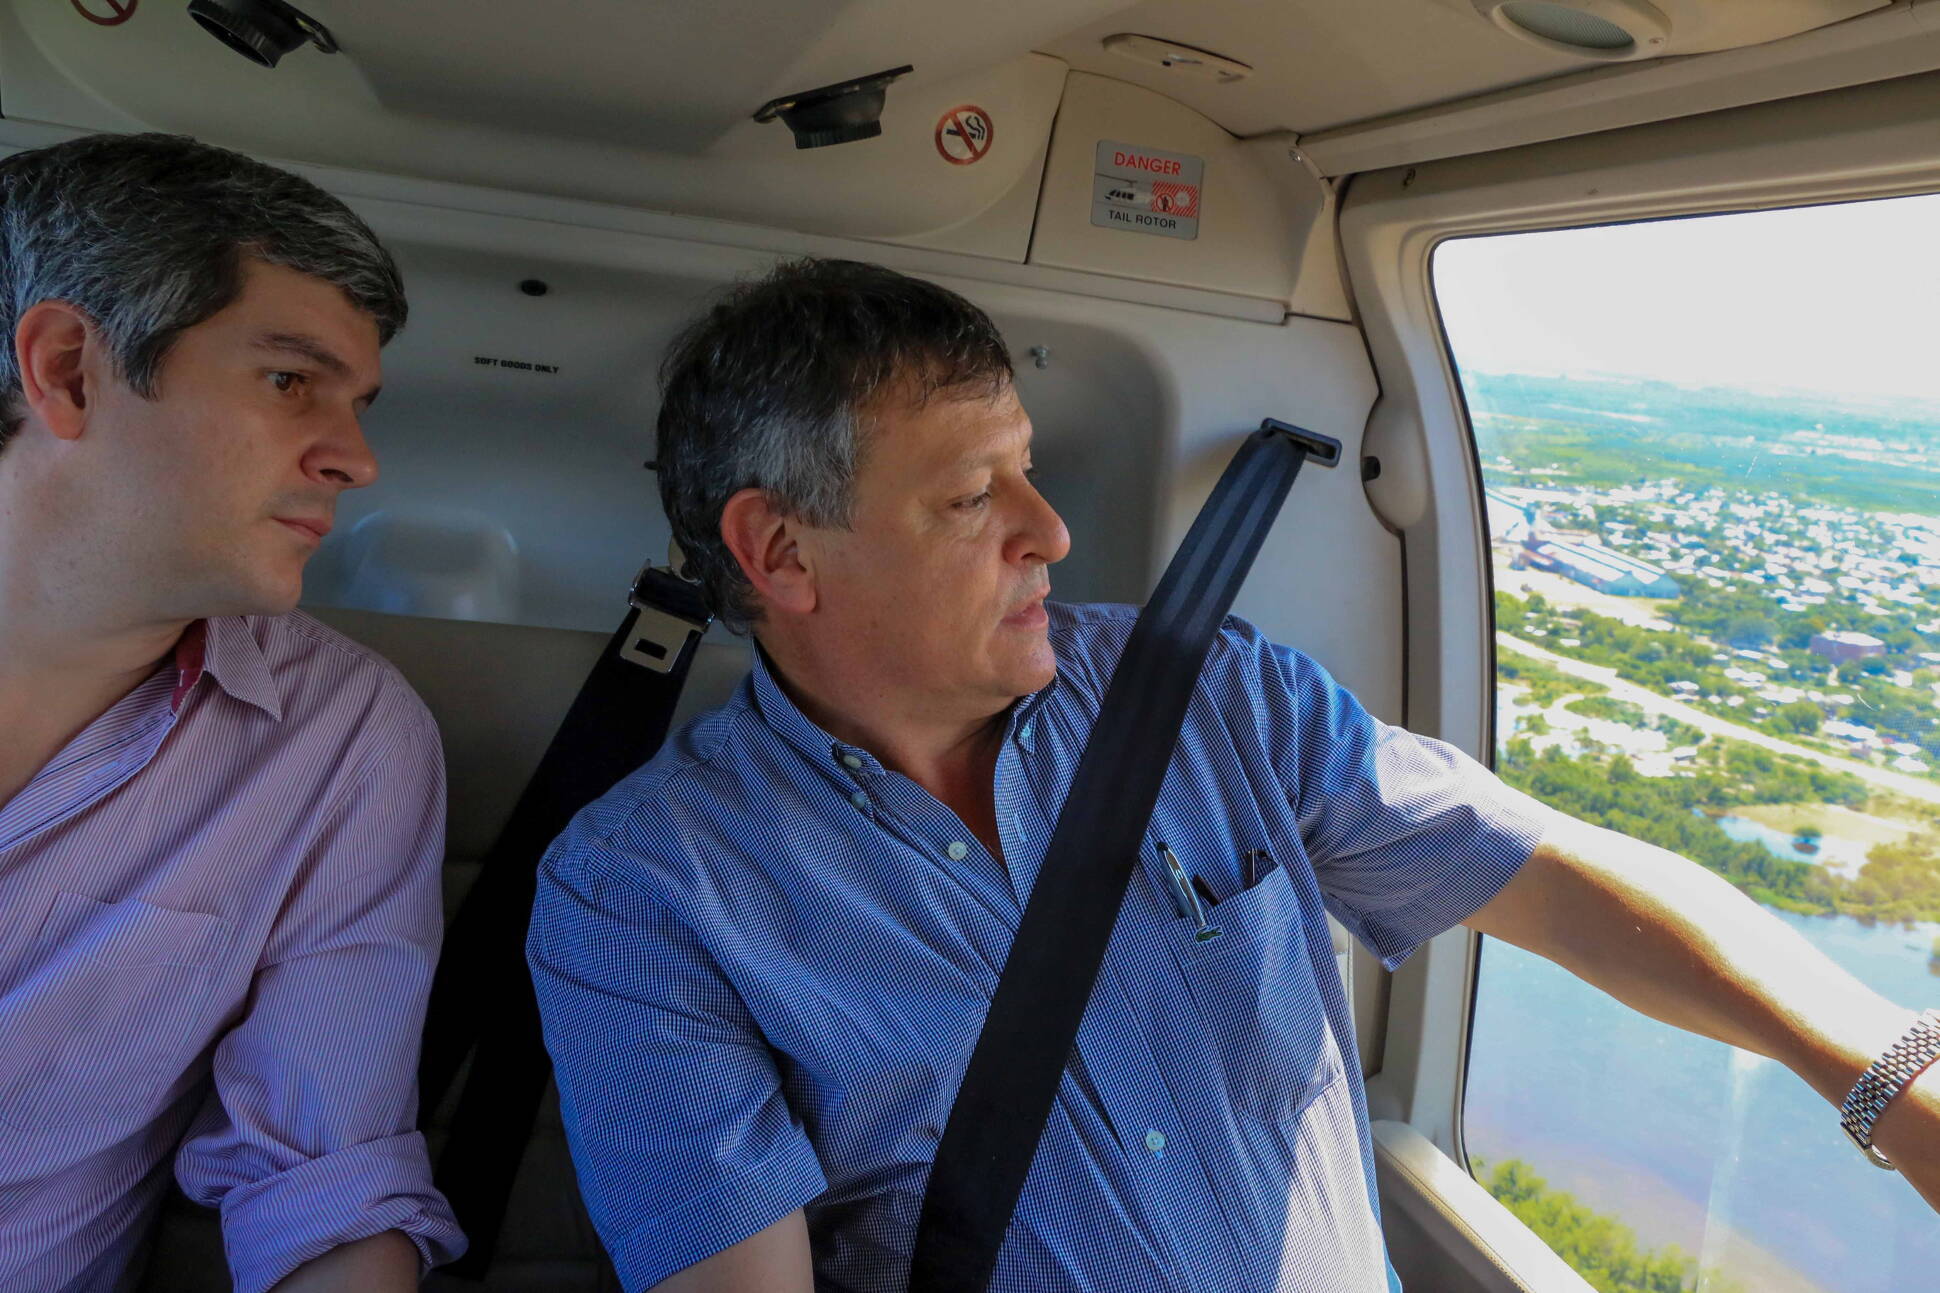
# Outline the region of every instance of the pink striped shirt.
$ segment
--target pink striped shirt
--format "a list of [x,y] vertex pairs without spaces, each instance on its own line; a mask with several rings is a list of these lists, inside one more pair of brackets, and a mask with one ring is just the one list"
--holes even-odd
[[337,1245],[395,1228],[411,1236],[427,1263],[450,1260],[465,1242],[432,1180],[416,1117],[415,1073],[424,1005],[442,931],[439,892],[445,803],[441,748],[430,716],[394,668],[305,615],[210,619],[185,633],[173,661],[87,727],[0,810],[0,1290],[110,1289],[139,1250],[170,1167],[190,1198],[220,1210],[237,1291],[253,1293]]

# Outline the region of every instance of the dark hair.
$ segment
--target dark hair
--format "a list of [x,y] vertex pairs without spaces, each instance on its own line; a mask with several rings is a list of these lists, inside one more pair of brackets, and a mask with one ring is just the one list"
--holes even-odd
[[744,487],[767,489],[784,511],[818,527],[848,526],[851,519],[854,477],[866,445],[865,422],[872,403],[888,395],[909,399],[993,397],[1013,378],[1009,353],[989,316],[953,291],[874,265],[844,260],[805,259],[783,264],[758,281],[740,285],[678,336],[662,364],[657,460],[661,498],[675,538],[714,612],[737,633],[760,617],[753,589],[720,536],[720,518],[726,501]]
[[245,256],[287,267],[330,282],[374,321],[385,344],[405,323],[407,309],[398,268],[370,230],[348,207],[307,180],[243,156],[176,135],[91,135],[0,160],[0,374],[0,449],[23,419],[22,385],[12,341],[22,314],[43,300],[63,300],[86,313],[104,336],[118,372],[139,395],[153,399],[160,365],[178,336],[233,303],[240,291]]

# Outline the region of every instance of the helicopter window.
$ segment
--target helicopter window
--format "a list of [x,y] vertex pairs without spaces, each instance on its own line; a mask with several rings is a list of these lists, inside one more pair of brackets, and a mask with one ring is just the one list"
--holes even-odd
[[[1940,288],[1939,197],[1928,196],[1448,241],[1436,253],[1433,280],[1472,423],[1492,554],[1496,657],[1495,760],[1504,778],[1571,814],[1648,839],[1720,872],[1858,977],[1902,1005],[1927,1005],[1940,968],[1940,378],[1931,358],[1933,301]],[[1816,1095],[1780,1065],[1648,1020],[1507,943],[1484,941],[1462,1119],[1475,1176],[1601,1289],[1877,1293],[1919,1286],[1940,1261],[1940,1234],[1917,1194],[1854,1155]]]

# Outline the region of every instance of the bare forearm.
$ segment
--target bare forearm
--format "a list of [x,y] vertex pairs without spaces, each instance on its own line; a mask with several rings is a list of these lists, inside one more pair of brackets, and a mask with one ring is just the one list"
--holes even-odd
[[1471,924],[1549,958],[1631,1007],[1663,1021],[1784,1062],[1829,1098],[1839,1100],[1868,1061],[1854,1063],[1889,1043],[1912,1016],[1856,981],[1809,943],[1717,876],[1674,854],[1605,830],[1574,823],[1541,846],[1501,899],[1522,898],[1518,911],[1505,908],[1492,923],[1493,903]]
[[277,1284],[271,1293],[407,1293],[418,1288],[420,1281],[419,1252],[413,1243],[400,1232],[389,1231],[336,1248],[305,1264]]
[[[1868,1065],[1906,1030],[1915,1014],[1865,987],[1796,933],[1717,876],[1669,852],[1596,828],[1573,823],[1539,847],[1522,873],[1470,925],[1551,959],[1634,1009],[1668,1023],[1783,1062],[1836,1107]],[[1929,1201],[1940,1208],[1940,1095],[1932,1078],[1902,1100],[1925,1114],[1882,1118],[1875,1139]]]

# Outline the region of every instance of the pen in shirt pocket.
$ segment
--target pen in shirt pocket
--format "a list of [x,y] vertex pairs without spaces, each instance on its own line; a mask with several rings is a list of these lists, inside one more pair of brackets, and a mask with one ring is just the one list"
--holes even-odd
[[1167,866],[1175,905],[1181,918],[1191,918],[1195,922],[1194,940],[1204,942],[1220,936],[1220,929],[1209,924],[1205,914],[1206,907],[1216,904],[1208,888],[1198,876],[1189,874],[1176,856],[1165,843],[1159,842],[1156,847]]

